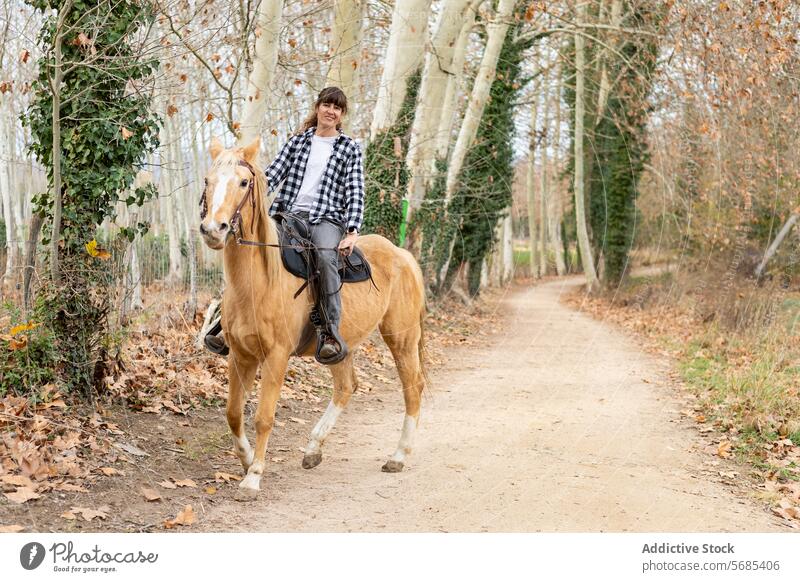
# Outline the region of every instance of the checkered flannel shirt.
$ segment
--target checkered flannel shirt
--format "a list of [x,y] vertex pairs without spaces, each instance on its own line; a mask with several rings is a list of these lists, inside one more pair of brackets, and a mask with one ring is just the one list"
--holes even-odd
[[[309,221],[313,224],[319,223],[322,218],[334,219],[349,228],[361,229],[364,207],[364,181],[363,160],[360,146],[351,138],[340,131],[320,182],[318,196],[309,213]],[[280,183],[285,180],[281,189],[270,208],[270,215],[274,216],[278,212],[289,210],[298,196],[302,183],[316,127],[312,127],[302,133],[292,136],[282,148],[277,157],[266,170],[269,192],[273,193]]]

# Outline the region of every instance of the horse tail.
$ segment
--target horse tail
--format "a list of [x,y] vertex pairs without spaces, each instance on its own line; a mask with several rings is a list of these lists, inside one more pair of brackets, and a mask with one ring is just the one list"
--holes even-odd
[[416,268],[416,275],[422,300],[421,301],[419,317],[420,335],[418,345],[418,355],[420,371],[422,378],[422,386],[419,388],[421,393],[425,387],[430,387],[430,378],[427,368],[427,352],[425,338],[425,320],[427,313],[426,289],[422,272],[418,264],[415,264]]

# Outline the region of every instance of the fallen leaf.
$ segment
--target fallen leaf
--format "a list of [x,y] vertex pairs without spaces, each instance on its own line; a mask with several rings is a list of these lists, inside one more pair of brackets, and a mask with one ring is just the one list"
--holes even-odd
[[210,495],[214,495],[217,491],[217,488],[212,486],[208,486],[205,488],[205,492]]
[[68,520],[76,520],[77,516],[73,513],[71,511],[67,511],[63,513],[59,516],[61,517]]
[[0,533],[18,533],[24,531],[25,528],[23,526],[16,524],[12,525],[6,526],[0,526]]
[[175,485],[179,487],[189,487],[193,488],[198,486],[197,485],[193,480],[189,479],[186,479],[182,480],[174,480]]
[[5,475],[0,478],[0,482],[18,487],[23,487],[34,488],[34,485],[32,481],[29,477],[21,475]]
[[18,504],[22,504],[32,499],[37,499],[41,496],[35,492],[32,488],[28,487],[19,487],[15,492],[9,493],[3,493],[7,498],[14,503]]
[[308,422],[305,420],[300,418],[294,417],[290,417],[289,420],[296,423],[303,425],[304,425]]
[[107,514],[110,510],[110,507],[104,505],[95,510],[89,508],[79,507],[73,507],[66,513],[76,514],[80,514],[85,521],[90,521],[96,518],[103,519],[107,519]]
[[104,475],[108,476],[121,475],[125,476],[125,473],[116,469],[112,467],[102,467],[99,469]]
[[135,456],[139,456],[144,457],[150,456],[149,454],[141,449],[133,445],[125,443],[114,443],[116,447],[126,452]]
[[722,458],[731,458],[731,452],[732,444],[728,441],[721,441],[718,446],[717,451],[717,455]]
[[178,525],[189,526],[193,524],[196,520],[194,512],[191,505],[186,505],[183,511],[179,512],[174,520],[165,520],[164,525],[165,529],[170,529]]
[[145,498],[148,502],[152,502],[160,500],[161,498],[160,494],[156,490],[148,488],[142,488],[141,491]]
[[162,481],[157,484],[167,489],[176,489],[177,487],[173,482],[169,481]]
[[237,481],[241,481],[242,477],[233,474],[222,472],[215,472],[215,480],[219,482],[220,481],[224,481],[228,483],[232,480]]

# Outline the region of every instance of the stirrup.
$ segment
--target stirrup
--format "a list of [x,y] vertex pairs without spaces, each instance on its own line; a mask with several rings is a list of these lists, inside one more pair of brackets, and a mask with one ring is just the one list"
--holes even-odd
[[[317,347],[315,353],[315,359],[320,363],[326,365],[334,365],[344,360],[347,356],[349,351],[347,345],[338,333],[337,328],[332,328],[328,330],[318,330],[318,336]],[[326,336],[331,337],[339,345],[340,349],[337,353],[325,359],[320,353],[324,345]]]
[[227,356],[229,353],[229,347],[225,342],[221,333],[222,331],[221,318],[210,328],[204,339],[204,343],[207,349],[213,353],[223,356]]

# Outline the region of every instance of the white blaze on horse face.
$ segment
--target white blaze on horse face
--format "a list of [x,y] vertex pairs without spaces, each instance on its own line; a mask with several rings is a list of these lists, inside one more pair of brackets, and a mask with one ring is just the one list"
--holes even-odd
[[216,227],[217,224],[215,218],[216,214],[225,202],[227,195],[229,181],[235,179],[236,175],[233,169],[227,169],[217,174],[217,181],[212,198],[211,211],[210,210],[211,222],[208,227]]

